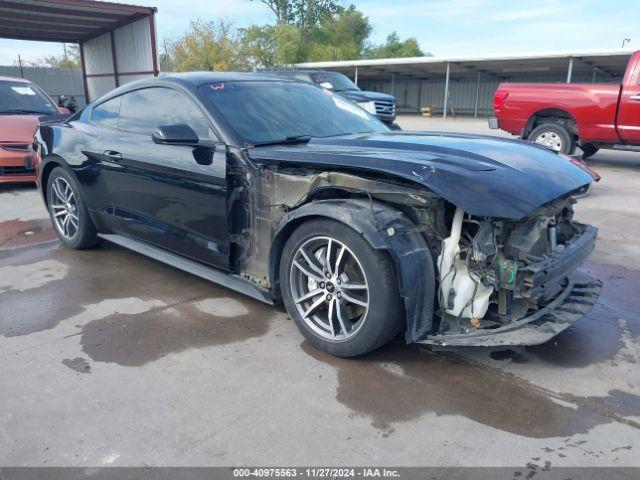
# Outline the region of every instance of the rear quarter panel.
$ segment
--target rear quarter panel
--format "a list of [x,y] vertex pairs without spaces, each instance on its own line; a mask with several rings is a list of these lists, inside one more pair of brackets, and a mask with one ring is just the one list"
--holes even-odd
[[621,87],[620,85],[580,84],[543,84],[521,83],[502,83],[497,90],[510,93],[497,113],[500,128],[519,135],[531,117],[541,111],[548,109],[555,109],[562,110],[570,114],[576,121],[580,138],[584,141],[613,143],[619,141],[615,123],[617,105]]

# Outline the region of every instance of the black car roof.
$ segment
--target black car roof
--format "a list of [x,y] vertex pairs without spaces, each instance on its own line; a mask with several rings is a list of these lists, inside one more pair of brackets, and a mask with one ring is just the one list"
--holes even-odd
[[194,90],[201,85],[209,83],[239,81],[255,81],[288,82],[292,80],[255,72],[212,72],[202,71],[198,72],[170,73],[162,74],[157,77],[147,78],[128,83],[110,91],[92,103],[97,105],[108,99],[112,98],[132,90],[170,83],[178,84],[191,90]]
[[193,87],[212,82],[233,81],[249,81],[253,80],[270,81],[282,81],[282,79],[271,76],[267,73],[257,72],[213,72],[202,71],[198,72],[170,73],[161,75],[158,79],[168,81],[173,81],[179,83],[191,85]]

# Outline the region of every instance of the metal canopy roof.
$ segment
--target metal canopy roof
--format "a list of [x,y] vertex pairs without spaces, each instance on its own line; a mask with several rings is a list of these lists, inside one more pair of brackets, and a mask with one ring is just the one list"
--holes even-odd
[[156,8],[89,0],[0,0],[0,38],[7,38],[25,40],[46,41],[76,43],[94,38],[145,17],[152,15],[156,12]]
[[631,50],[601,50],[599,51],[574,51],[531,53],[516,55],[456,56],[448,57],[415,57],[405,58],[301,63],[294,66],[303,69],[322,69],[333,70],[352,74],[357,67],[359,78],[389,77],[390,73],[406,77],[423,78],[444,75],[449,64],[451,75],[461,76],[470,75],[475,76],[478,71],[500,79],[520,74],[550,75],[566,73],[569,63],[573,58],[573,74],[590,73],[595,69],[611,76],[617,76],[624,72]]

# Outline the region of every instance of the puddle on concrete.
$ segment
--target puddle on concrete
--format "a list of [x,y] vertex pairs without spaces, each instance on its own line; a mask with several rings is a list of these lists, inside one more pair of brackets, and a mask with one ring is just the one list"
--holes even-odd
[[429,413],[440,415],[459,415],[493,428],[528,437],[543,438],[573,435],[586,432],[597,425],[610,422],[608,417],[581,407],[565,406],[551,400],[545,392],[514,376],[485,367],[471,365],[456,358],[428,352],[415,346],[407,346],[398,341],[371,354],[355,359],[341,359],[319,352],[306,342],[302,344],[303,350],[317,360],[337,368],[338,378],[336,399],[355,413],[371,419],[372,426],[386,434],[392,432],[394,423],[411,421]]
[[[624,332],[619,323],[619,319],[626,319],[625,326],[632,335],[636,336],[640,334],[640,272],[617,266],[587,263],[585,269],[592,275],[603,281],[603,289],[599,301],[589,314],[578,321],[571,327],[545,344],[518,349],[514,349],[516,354],[509,359],[513,361],[525,362],[540,360],[556,366],[568,368],[578,368],[613,359],[625,345],[623,337]],[[502,360],[506,358],[495,358],[504,355],[495,351],[490,354],[492,358]],[[636,362],[638,359],[629,358],[628,361]]]
[[0,250],[4,250],[27,246],[40,244],[55,241],[57,238],[50,219],[22,220],[16,219],[0,223]]
[[[94,361],[137,367],[159,359],[170,353],[180,352],[188,349],[215,346],[239,342],[263,335],[268,331],[273,313],[270,308],[253,300],[243,299],[242,304],[237,298],[223,297],[178,305],[170,308],[156,309],[136,315],[114,315],[87,323],[81,330],[81,343],[83,351]],[[227,311],[215,311],[225,305],[234,307]],[[209,313],[207,306],[212,308]]]
[[[80,251],[74,251],[61,246],[53,248],[31,250],[2,260],[3,268],[11,276],[0,276],[0,283],[15,283],[15,273],[34,265],[62,265],[66,274],[65,278],[55,278],[62,268],[49,273],[38,270],[43,284],[38,285],[22,279],[26,286],[38,288],[18,289],[11,285],[12,292],[1,293],[4,289],[0,284],[0,335],[9,336],[27,335],[54,328],[58,323],[82,313],[86,306],[98,304],[105,299],[125,299],[134,297],[145,300],[161,299],[169,304],[201,297],[221,295],[228,290],[142,256],[108,244],[96,249]],[[47,277],[51,273],[54,277]]]
[[72,359],[65,359],[60,363],[79,373],[91,373],[91,367],[87,359],[80,357],[76,357]]
[[[589,407],[590,409],[601,412],[609,416],[618,417],[624,422],[623,418],[636,417],[640,417],[640,396],[619,390],[610,390],[607,396],[577,397],[567,394],[562,395],[564,398],[570,401],[578,402]],[[626,422],[634,425],[638,425],[633,420]]]

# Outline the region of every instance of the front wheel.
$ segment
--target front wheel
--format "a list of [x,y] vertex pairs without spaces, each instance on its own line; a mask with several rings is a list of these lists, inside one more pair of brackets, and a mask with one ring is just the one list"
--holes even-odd
[[562,125],[555,123],[545,123],[538,126],[529,134],[528,139],[529,141],[543,145],[555,151],[565,153],[563,154],[571,155],[575,152],[576,142],[572,133]]
[[280,266],[281,290],[285,307],[303,335],[318,349],[340,357],[352,357],[372,351],[386,343],[399,333],[403,322],[403,312],[393,266],[389,257],[385,252],[373,249],[364,238],[346,225],[331,220],[319,219],[306,222],[296,229],[285,245]]

